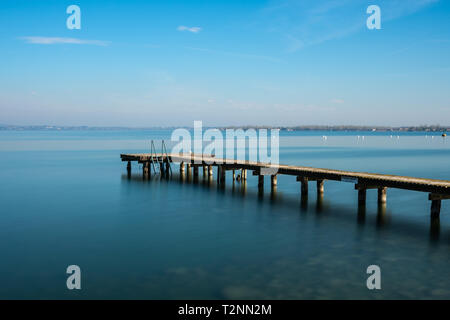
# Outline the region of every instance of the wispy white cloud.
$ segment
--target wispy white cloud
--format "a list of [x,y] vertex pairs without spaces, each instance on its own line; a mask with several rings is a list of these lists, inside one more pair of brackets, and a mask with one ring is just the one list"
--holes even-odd
[[[366,20],[368,16],[365,9],[367,8],[368,4],[367,0],[317,0],[313,1],[295,0],[290,0],[278,1],[272,0],[267,7],[261,11],[261,23],[269,32],[279,33],[286,42],[288,52],[294,52],[306,47],[320,44],[326,41],[342,38],[364,29],[366,26]],[[377,0],[376,4],[381,7],[382,25],[389,21],[397,19],[416,12],[434,3],[439,2],[439,0]]]
[[24,40],[26,43],[37,44],[51,45],[54,44],[70,44],[89,45],[106,46],[110,44],[111,43],[107,41],[95,40],[86,40],[74,38],[60,37],[52,37],[32,36],[29,36],[25,37],[21,37],[20,39]]
[[192,27],[180,26],[176,29],[179,31],[188,31],[193,33],[197,33],[201,31],[203,29],[199,27]]

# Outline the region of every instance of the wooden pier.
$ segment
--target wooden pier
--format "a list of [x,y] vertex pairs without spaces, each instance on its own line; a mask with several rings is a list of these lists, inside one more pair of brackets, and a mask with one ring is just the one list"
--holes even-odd
[[200,166],[202,168],[204,177],[213,177],[212,168],[217,166],[217,180],[219,184],[225,184],[226,170],[232,170],[234,180],[236,171],[240,170],[239,178],[247,181],[247,170],[252,171],[253,175],[258,176],[258,190],[264,190],[264,175],[271,175],[271,186],[272,190],[277,187],[277,175],[286,175],[295,176],[300,183],[301,194],[302,198],[307,197],[309,181],[317,182],[317,194],[323,195],[324,189],[324,181],[330,180],[354,183],[355,188],[358,192],[358,207],[364,207],[366,202],[366,190],[371,189],[378,189],[378,205],[385,205],[387,198],[387,188],[393,188],[424,192],[428,192],[431,203],[431,218],[438,218],[440,214],[441,200],[450,199],[450,181],[381,174],[315,168],[309,167],[285,165],[274,165],[265,163],[226,159],[219,159],[212,156],[189,154],[184,155],[174,154],[151,154],[121,154],[121,160],[127,163],[128,174],[131,174],[131,162],[135,161],[142,164],[144,177],[150,177],[151,173],[151,168],[157,166],[162,176],[169,176],[170,163],[180,163],[180,174],[184,175],[186,170],[188,175],[193,175],[194,179],[198,178]]

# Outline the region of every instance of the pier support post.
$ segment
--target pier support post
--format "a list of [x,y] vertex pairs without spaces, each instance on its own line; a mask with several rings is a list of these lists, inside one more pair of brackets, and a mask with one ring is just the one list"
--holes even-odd
[[384,204],[386,203],[387,193],[387,188],[385,187],[382,187],[378,188],[378,204]]
[[127,163],[127,173],[130,178],[131,175],[131,163],[129,160]]
[[235,172],[235,169],[233,169],[232,172],[232,178],[234,182],[236,178]]
[[170,164],[168,159],[165,164],[165,173],[167,178],[169,178],[170,172]]
[[441,204],[441,200],[440,199],[438,200],[432,200],[431,205],[431,218],[435,219],[439,217],[440,215]]
[[450,195],[436,194],[430,193],[429,196],[429,200],[431,200],[432,201],[431,206],[431,218],[434,219],[438,219],[440,215],[441,205],[441,200],[443,200],[450,199]]
[[180,176],[183,176],[185,171],[184,162],[181,162],[180,165]]
[[365,206],[366,202],[366,189],[362,188],[358,189],[358,205],[361,206]]
[[301,182],[301,195],[304,197],[308,195],[308,178],[304,177],[298,177],[297,180]]
[[243,181],[247,180],[247,169],[241,169],[241,176],[242,180],[245,180]]
[[271,188],[272,190],[276,189],[277,185],[277,175],[271,175]]
[[143,167],[142,166],[143,170],[143,177],[144,181],[145,179],[149,179],[150,177],[150,172],[149,174],[150,168],[150,163],[148,162],[144,162],[142,163]]
[[264,175],[258,175],[258,189],[259,191],[263,191],[264,187]]
[[219,184],[225,184],[226,171],[224,166],[222,165],[218,165],[218,178]]
[[323,196],[324,190],[324,180],[317,180],[317,192],[318,196],[321,195]]
[[208,173],[207,174],[208,167],[205,165],[202,166],[203,170],[203,178],[206,178]]
[[193,177],[194,183],[198,183],[199,177],[199,166],[197,165],[193,165]]
[[197,165],[196,164],[193,168],[193,172],[194,178],[198,178],[199,174],[199,169]]
[[208,165],[208,178],[212,177],[213,176],[213,172],[212,165]]
[[186,163],[186,169],[188,177],[192,176],[191,175],[191,163],[187,162],[189,163]]

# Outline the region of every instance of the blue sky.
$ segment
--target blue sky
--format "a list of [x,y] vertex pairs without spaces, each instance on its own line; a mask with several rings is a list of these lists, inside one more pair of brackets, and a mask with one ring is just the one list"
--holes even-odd
[[[338,124],[391,125],[450,124],[450,0],[397,0],[233,1],[150,1],[43,1],[1,0],[0,8],[0,124],[36,124],[108,126],[175,126],[192,125],[194,120],[203,120],[204,125],[277,125]],[[66,26],[66,8],[73,3],[81,7],[81,30],[69,30]],[[366,26],[366,8],[373,3],[381,8],[381,30],[368,30]]]

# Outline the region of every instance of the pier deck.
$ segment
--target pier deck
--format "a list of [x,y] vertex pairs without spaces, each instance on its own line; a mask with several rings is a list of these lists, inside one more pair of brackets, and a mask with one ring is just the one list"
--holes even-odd
[[198,176],[198,167],[204,167],[204,174],[212,175],[212,166],[218,166],[218,183],[225,183],[225,170],[241,170],[241,176],[244,181],[247,177],[247,170],[253,171],[253,175],[259,176],[258,184],[259,188],[263,188],[264,181],[263,176],[268,175],[272,176],[271,182],[272,188],[276,187],[276,175],[287,175],[296,176],[301,183],[301,193],[304,197],[308,192],[308,181],[316,181],[318,193],[323,193],[323,181],[332,180],[354,183],[358,194],[358,205],[365,205],[366,189],[378,189],[378,203],[386,203],[386,188],[396,188],[429,193],[429,198],[432,202],[431,207],[431,217],[438,217],[440,212],[441,200],[450,199],[450,181],[373,173],[357,172],[339,170],[287,165],[273,165],[265,163],[225,159],[219,159],[212,156],[189,154],[184,155],[174,154],[121,154],[122,161],[128,162],[128,167],[131,171],[131,162],[135,161],[144,164],[144,174],[151,174],[150,163],[160,163],[163,173],[165,168],[161,164],[180,163],[180,172],[184,174],[184,163],[190,175],[190,167],[194,168],[194,177]]

